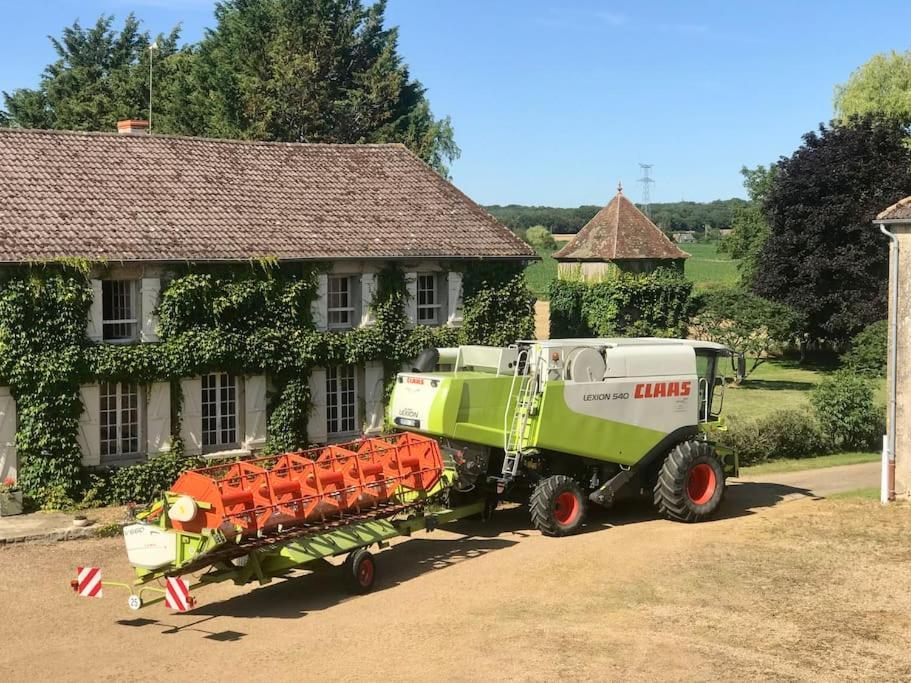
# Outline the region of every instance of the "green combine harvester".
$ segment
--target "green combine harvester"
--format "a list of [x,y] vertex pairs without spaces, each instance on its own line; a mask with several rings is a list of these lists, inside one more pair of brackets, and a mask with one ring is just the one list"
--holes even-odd
[[395,427],[440,438],[441,447],[459,465],[458,492],[466,500],[504,496],[529,501],[532,523],[545,535],[562,536],[575,532],[583,525],[588,501],[608,507],[623,488],[650,491],[658,511],[671,519],[688,522],[703,521],[720,507],[727,476],[737,476],[737,455],[716,444],[727,374],[743,375],[744,357],[719,344],[681,339],[619,338],[528,341],[506,348],[471,346],[427,351],[416,362],[414,371],[398,374],[388,416]]

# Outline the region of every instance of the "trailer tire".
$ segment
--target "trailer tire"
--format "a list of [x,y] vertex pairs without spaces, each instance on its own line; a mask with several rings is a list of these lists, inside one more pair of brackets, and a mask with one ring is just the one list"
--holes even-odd
[[553,475],[539,481],[532,494],[530,500],[530,510],[532,523],[543,535],[557,537],[570,535],[578,531],[583,526],[586,510],[586,500],[580,487],[574,479],[565,475]]
[[353,594],[365,594],[371,591],[374,584],[376,573],[376,563],[373,555],[364,548],[360,548],[348,554],[343,565],[343,578],[347,589]]
[[702,522],[718,510],[724,494],[725,476],[721,462],[710,443],[690,440],[680,443],[669,452],[659,472],[653,491],[654,503],[660,514],[672,520],[686,522]]

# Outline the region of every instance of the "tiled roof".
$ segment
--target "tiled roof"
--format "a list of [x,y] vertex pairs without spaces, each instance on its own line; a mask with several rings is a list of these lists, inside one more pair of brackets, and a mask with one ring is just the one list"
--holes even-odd
[[895,203],[877,215],[877,220],[906,220],[911,221],[911,195]]
[[0,129],[0,262],[38,261],[66,257],[119,261],[247,260],[266,257],[300,259],[427,257],[473,258],[486,257],[526,258],[534,255],[525,243],[401,145],[353,145],[265,143],[170,137]]
[[582,260],[601,261],[631,259],[684,259],[690,256],[677,247],[618,189],[617,195],[582,228],[576,236],[553,256],[559,260]]

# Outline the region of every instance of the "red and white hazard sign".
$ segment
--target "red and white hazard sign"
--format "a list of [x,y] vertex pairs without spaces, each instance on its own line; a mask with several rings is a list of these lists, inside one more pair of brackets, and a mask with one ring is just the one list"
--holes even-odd
[[102,598],[102,580],[100,567],[77,567],[77,594],[83,597],[93,597]]
[[165,602],[168,607],[174,610],[181,612],[187,611],[192,607],[194,602],[189,593],[189,582],[183,579],[176,577],[167,577],[166,581],[165,596]]

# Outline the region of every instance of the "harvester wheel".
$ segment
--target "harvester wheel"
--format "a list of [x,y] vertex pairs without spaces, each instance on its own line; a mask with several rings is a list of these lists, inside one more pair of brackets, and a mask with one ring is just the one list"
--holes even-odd
[[572,534],[580,529],[584,521],[586,509],[585,498],[579,485],[570,477],[563,475],[554,475],[541,480],[534,489],[530,499],[531,518],[534,525],[545,536],[564,536]]
[[725,486],[725,479],[722,465],[711,444],[700,441],[686,441],[679,444],[669,452],[660,471],[654,489],[654,502],[659,512],[669,519],[686,522],[697,522],[704,521],[717,510],[721,503]]
[[343,576],[347,589],[354,594],[366,594],[373,588],[376,572],[376,566],[374,556],[363,547],[348,554],[343,565]]

